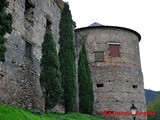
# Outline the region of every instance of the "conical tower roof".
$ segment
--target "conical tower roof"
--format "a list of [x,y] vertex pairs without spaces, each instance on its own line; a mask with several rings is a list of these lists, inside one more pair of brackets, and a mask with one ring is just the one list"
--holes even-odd
[[97,22],[95,22],[88,26],[88,27],[101,26],[105,26]]

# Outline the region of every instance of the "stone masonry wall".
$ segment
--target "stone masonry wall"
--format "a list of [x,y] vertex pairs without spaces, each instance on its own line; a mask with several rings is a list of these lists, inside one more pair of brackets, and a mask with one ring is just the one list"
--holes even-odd
[[[111,110],[117,112],[122,112],[129,111],[134,99],[135,105],[138,109],[138,111],[142,111],[142,112],[146,111],[144,91],[143,75],[141,69],[139,50],[139,39],[135,32],[123,28],[117,27],[102,27],[95,27],[81,28],[76,30],[77,36],[78,52],[82,43],[85,43],[87,53],[90,66],[93,83],[94,95],[94,113],[101,115],[104,110]],[[109,43],[118,43],[120,46],[120,57],[113,57],[109,55]],[[100,62],[95,61],[95,51],[103,51],[104,57],[104,61]],[[127,117],[123,116],[117,119],[122,120],[133,120],[132,116]],[[138,120],[146,120],[146,117],[137,117]],[[97,84],[104,84],[101,87],[97,87]],[[137,85],[137,88],[133,88],[133,85]]]
[[[31,108],[44,110],[44,100],[42,94],[42,92],[39,81],[40,71],[41,47],[43,41],[43,37],[46,31],[47,25],[47,21],[49,21],[50,30],[53,34],[55,40],[57,44],[57,51],[59,47],[58,43],[59,35],[59,23],[61,14],[61,10],[63,6],[62,0],[28,0],[31,6],[28,9],[25,5],[26,0],[9,0],[9,7],[7,11],[11,13],[13,18],[13,30],[11,34],[6,35],[7,39],[6,44],[7,52],[6,50],[5,57],[6,61],[4,63],[0,63],[0,103],[12,105],[16,105],[23,108],[31,109]],[[30,57],[27,56],[27,45],[28,43],[31,47],[28,48],[31,53]]]

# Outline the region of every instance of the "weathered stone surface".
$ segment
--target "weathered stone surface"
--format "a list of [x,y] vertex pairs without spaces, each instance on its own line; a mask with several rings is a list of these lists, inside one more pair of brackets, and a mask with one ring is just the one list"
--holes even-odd
[[[9,8],[6,10],[11,13],[13,18],[13,30],[11,34],[6,35],[7,39],[6,44],[7,52],[6,50],[5,57],[6,61],[4,63],[0,63],[0,103],[12,105],[16,105],[23,108],[44,110],[44,100],[39,80],[40,72],[41,47],[43,41],[43,37],[46,31],[47,20],[51,22],[50,28],[58,47],[59,31],[59,25],[61,13],[61,10],[63,6],[63,1],[45,0],[28,0],[31,5],[29,8],[25,8],[25,3],[27,0],[10,0],[9,3]],[[26,57],[26,45],[27,43],[31,44],[31,58]]]
[[[110,110],[117,112],[123,111],[121,112],[129,111],[133,100],[135,101],[135,106],[139,109],[137,110],[142,112],[146,111],[144,91],[143,75],[141,69],[139,50],[139,44],[140,36],[134,31],[127,29],[119,27],[103,26],[97,26],[95,27],[91,27],[81,28],[76,30],[77,38],[77,52],[79,52],[82,43],[85,43],[87,53],[93,82],[94,98],[94,114],[101,114],[105,110],[109,111]],[[120,44],[120,57],[114,57],[110,56],[109,44]],[[96,62],[95,57],[95,51],[103,51],[104,61],[100,62]],[[130,115],[129,117],[125,116],[121,116],[118,120],[131,120],[133,119]],[[137,120],[146,120],[146,117],[138,117]],[[101,87],[97,87],[97,84],[101,84]],[[137,88],[133,88],[133,85],[137,86]]]

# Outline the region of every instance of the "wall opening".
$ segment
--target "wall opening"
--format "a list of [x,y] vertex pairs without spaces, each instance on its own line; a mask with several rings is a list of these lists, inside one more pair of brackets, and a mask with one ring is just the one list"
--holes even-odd
[[95,54],[95,62],[104,62],[104,51],[98,51],[94,52]]
[[137,85],[133,85],[131,86],[135,89],[139,87]]
[[30,0],[25,0],[25,10],[24,14],[26,22],[25,27],[28,28],[34,25],[34,6],[28,1]]
[[26,41],[25,54],[26,57],[31,58],[32,58],[32,44],[30,44],[30,43]]
[[101,87],[105,87],[104,86],[103,82],[102,84],[96,84],[97,88]]
[[3,79],[4,77],[4,76],[1,72],[0,74],[0,79]]
[[47,19],[46,20],[46,32],[51,32],[51,27],[52,23]]
[[110,43],[109,46],[109,56],[114,57],[120,57],[120,44],[118,44]]

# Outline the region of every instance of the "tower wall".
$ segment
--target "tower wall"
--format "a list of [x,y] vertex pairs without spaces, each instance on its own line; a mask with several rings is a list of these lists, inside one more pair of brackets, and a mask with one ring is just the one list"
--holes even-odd
[[[117,112],[124,112],[129,111],[133,101],[135,102],[135,106],[139,109],[137,110],[142,112],[146,111],[144,91],[143,75],[141,69],[140,56],[139,51],[139,47],[140,35],[136,32],[132,30],[126,28],[106,26],[91,27],[81,28],[76,30],[77,36],[77,43],[79,48],[82,43],[85,43],[87,53],[93,82],[94,96],[94,114],[101,114],[104,110],[108,111],[111,110]],[[118,120],[133,120],[132,116],[126,117],[128,116],[120,116]],[[119,56],[112,56],[112,52],[119,52]],[[110,48],[110,45],[120,46],[115,50],[114,48]],[[138,120],[146,120],[146,117],[137,117]]]

